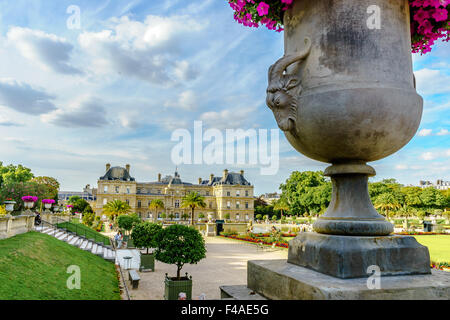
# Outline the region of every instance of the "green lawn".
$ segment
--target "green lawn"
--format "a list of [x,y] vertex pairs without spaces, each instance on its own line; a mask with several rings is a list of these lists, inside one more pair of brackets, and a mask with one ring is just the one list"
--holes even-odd
[[[120,300],[119,284],[114,264],[90,253],[79,249],[45,234],[31,232],[0,241],[0,300]],[[80,266],[81,276],[81,289],[68,290],[66,283],[71,274],[67,273],[67,268],[72,265]]]
[[109,238],[94,230],[82,224],[78,223],[69,222],[59,223],[58,226],[60,228],[66,228],[71,232],[73,232],[79,235],[86,237],[86,238],[95,240],[95,242],[102,242],[106,245],[110,245],[110,241]]
[[419,236],[414,236],[417,240],[421,244],[428,247],[430,252],[430,257],[432,261],[439,262],[450,262],[450,235],[417,235]]

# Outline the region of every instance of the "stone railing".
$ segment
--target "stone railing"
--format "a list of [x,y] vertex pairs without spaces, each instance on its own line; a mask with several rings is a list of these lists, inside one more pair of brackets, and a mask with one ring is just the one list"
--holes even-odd
[[28,232],[32,230],[34,223],[35,217],[30,215],[21,215],[19,216],[0,216],[0,239],[4,239],[12,237],[16,235]]
[[47,213],[43,213],[42,212],[41,217],[42,220],[51,224],[55,224],[59,223],[68,222],[71,220],[71,217],[66,215],[59,215]]

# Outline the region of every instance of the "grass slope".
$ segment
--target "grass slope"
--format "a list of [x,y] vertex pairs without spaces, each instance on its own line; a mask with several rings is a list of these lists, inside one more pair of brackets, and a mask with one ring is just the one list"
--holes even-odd
[[414,236],[419,243],[423,245],[428,247],[430,253],[430,257],[432,261],[437,262],[450,262],[450,235],[417,235],[419,236]]
[[[90,253],[79,249],[45,234],[31,232],[0,241],[0,300],[120,300],[119,285],[114,264]],[[69,290],[66,285],[67,280],[73,274],[67,273],[67,268],[72,265],[80,266],[81,276],[81,289]]]

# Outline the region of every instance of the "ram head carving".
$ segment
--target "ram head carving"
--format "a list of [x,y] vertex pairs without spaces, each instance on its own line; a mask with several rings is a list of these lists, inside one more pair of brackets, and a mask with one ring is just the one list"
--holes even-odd
[[286,55],[280,59],[273,65],[269,68],[269,85],[267,91],[266,103],[273,112],[280,129],[285,132],[292,132],[296,129],[297,107],[297,96],[302,92],[301,80],[297,72],[293,72],[292,74],[288,74],[286,69],[294,63],[302,61],[309,55],[311,48],[311,40],[307,37],[305,40],[305,47],[302,51]]

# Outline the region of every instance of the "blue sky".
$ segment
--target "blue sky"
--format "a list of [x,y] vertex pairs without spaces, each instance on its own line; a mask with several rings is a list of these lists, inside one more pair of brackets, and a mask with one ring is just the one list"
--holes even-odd
[[[120,165],[131,164],[132,175],[140,181],[154,181],[158,173],[171,174],[176,168],[169,155],[175,144],[170,138],[175,128],[185,128],[192,132],[195,120],[202,120],[205,128],[230,129],[277,129],[274,117],[265,104],[268,67],[283,55],[283,35],[264,29],[249,29],[235,23],[226,1],[214,0],[188,1],[179,0],[135,1],[87,1],[0,0],[0,145],[3,163],[22,164],[33,169],[34,174],[56,176],[64,190],[79,190],[86,184],[96,185],[96,179],[104,173],[105,164]],[[424,114],[418,133],[406,147],[388,158],[372,163],[377,171],[376,180],[393,177],[402,183],[417,185],[419,180],[449,179],[450,167],[450,43],[438,43],[430,55],[413,57],[419,93],[425,98]],[[280,170],[276,176],[262,176],[257,165],[180,165],[179,171],[184,181],[195,182],[199,176],[206,178],[212,173],[219,175],[225,167],[233,171],[245,170],[247,179],[255,185],[256,193],[276,191],[292,170],[323,170],[327,165],[297,154],[280,133]],[[81,9],[81,29],[69,29],[66,23],[70,15],[66,11],[71,4]]]

